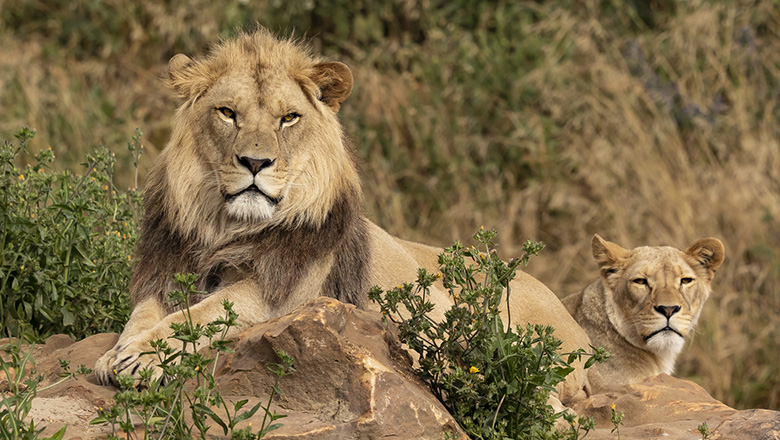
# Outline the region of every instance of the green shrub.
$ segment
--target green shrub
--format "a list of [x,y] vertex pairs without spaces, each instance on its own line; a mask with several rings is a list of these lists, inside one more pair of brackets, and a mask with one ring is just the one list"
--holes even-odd
[[[87,155],[83,176],[69,171],[56,172],[49,169],[54,160],[54,152],[50,149],[34,154],[31,164],[19,169],[16,165],[22,153],[28,154],[28,143],[34,137],[35,131],[25,128],[17,133],[18,145],[5,141],[0,149],[0,327],[7,336],[22,337],[29,341],[39,341],[52,334],[63,333],[77,339],[99,332],[120,331],[129,314],[128,283],[130,271],[130,260],[137,233],[136,217],[141,201],[141,194],[133,190],[119,191],[112,183],[114,154],[102,146],[93,154]],[[140,153],[135,144],[140,136],[138,132],[130,144],[136,154]]]
[[[554,425],[558,416],[547,403],[551,392],[574,369],[570,364],[586,353],[582,349],[568,355],[565,361],[558,352],[562,342],[554,337],[552,328],[538,325],[519,326],[515,329],[504,325],[499,315],[499,307],[510,295],[510,283],[518,266],[540,251],[543,245],[529,241],[525,243],[523,256],[506,263],[499,258],[492,241],[497,232],[481,229],[474,236],[480,247],[465,248],[459,241],[439,255],[440,274],[431,274],[420,268],[416,286],[406,284],[383,293],[380,288],[373,288],[368,297],[379,304],[385,318],[398,326],[400,339],[419,355],[419,365],[415,370],[472,439],[488,439],[577,438],[579,427],[592,427],[592,421],[567,418],[572,430],[568,432],[555,432]],[[428,298],[430,286],[439,278],[443,278],[443,283],[454,303],[441,322],[433,320],[429,314],[435,308]],[[586,363],[586,367],[606,355],[598,350]]]

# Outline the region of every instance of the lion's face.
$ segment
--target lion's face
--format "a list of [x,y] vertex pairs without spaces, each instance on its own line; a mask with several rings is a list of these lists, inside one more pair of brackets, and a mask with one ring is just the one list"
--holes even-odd
[[176,55],[169,64],[170,86],[186,101],[179,109],[172,139],[165,157],[171,178],[171,186],[185,217],[188,206],[199,206],[198,213],[225,217],[234,223],[253,225],[317,222],[325,217],[335,198],[345,187],[358,181],[350,153],[344,144],[341,127],[335,114],[340,104],[349,96],[352,86],[352,74],[345,65],[335,62],[320,62],[311,58],[293,42],[278,42],[269,34],[261,32],[221,45],[207,59],[193,60],[183,55]]
[[227,214],[240,221],[262,221],[270,219],[281,203],[293,193],[311,155],[306,137],[317,123],[318,113],[292,78],[267,70],[258,72],[247,69],[237,69],[220,78],[198,101],[193,111],[201,117],[203,130],[202,143],[199,147],[223,197]]
[[685,339],[695,325],[704,304],[711,292],[710,284],[714,273],[723,261],[724,248],[718,239],[706,239],[698,241],[684,252],[672,247],[652,247],[648,246],[627,250],[596,236],[593,241],[593,254],[600,266],[605,286],[605,311],[613,325],[623,337],[635,346],[649,350],[660,355],[675,354],[681,350]]

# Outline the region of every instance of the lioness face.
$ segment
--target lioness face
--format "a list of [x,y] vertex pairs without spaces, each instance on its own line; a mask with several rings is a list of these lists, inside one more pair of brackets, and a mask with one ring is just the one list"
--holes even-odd
[[684,252],[672,247],[640,247],[629,251],[609,242],[597,243],[594,238],[594,255],[601,268],[606,287],[605,310],[613,325],[624,338],[637,347],[644,348],[660,355],[680,352],[685,339],[695,325],[704,304],[711,292],[710,282],[715,271],[721,264],[724,253],[722,244],[716,239],[700,240]]
[[175,153],[179,162],[196,161],[206,167],[199,173],[214,181],[209,186],[216,190],[211,194],[191,194],[190,197],[214,197],[218,194],[225,212],[234,221],[250,223],[280,223],[295,218],[299,221],[315,221],[326,214],[341,181],[354,180],[342,167],[351,167],[351,157],[341,141],[342,135],[336,116],[339,105],[351,92],[352,78],[348,68],[340,63],[324,63],[292,66],[289,60],[269,60],[275,53],[271,50],[251,57],[244,55],[242,59],[194,61],[183,55],[176,55],[168,65],[172,88],[188,100],[180,108],[180,120],[191,121],[186,129],[193,135],[197,151]]

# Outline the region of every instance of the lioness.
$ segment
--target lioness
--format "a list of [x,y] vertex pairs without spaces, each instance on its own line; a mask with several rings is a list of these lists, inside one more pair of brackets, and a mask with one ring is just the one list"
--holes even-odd
[[612,355],[607,361],[588,370],[591,392],[609,385],[614,386],[638,382],[647,377],[663,373],[672,374],[677,356],[683,347],[685,339],[695,326],[704,304],[711,292],[711,283],[714,273],[723,264],[724,248],[721,242],[714,238],[705,238],[694,243],[684,252],[672,247],[646,246],[628,250],[594,235],[591,242],[592,253],[601,270],[601,277],[580,292],[564,298],[563,302],[567,309],[588,334],[594,346],[606,348]]
[[[169,336],[171,324],[183,321],[183,314],[166,305],[167,293],[174,288],[174,273],[199,273],[199,288],[209,293],[190,309],[194,320],[207,323],[223,315],[222,300],[233,301],[243,327],[288,313],[322,294],[362,307],[374,307],[366,299],[369,288],[376,285],[386,288],[414,280],[419,266],[435,272],[440,249],[395,238],[364,217],[361,186],[352,153],[336,114],[352,91],[353,79],[350,69],[340,62],[328,62],[311,55],[299,42],[276,38],[264,29],[219,44],[204,58],[192,59],[179,53],[169,61],[167,86],[183,101],[176,114],[170,140],[147,178],[143,224],[130,286],[134,310],[116,345],[97,361],[95,371],[100,384],[114,382],[117,374],[138,374],[140,369],[154,365],[154,357],[140,354],[150,350],[149,341]],[[587,337],[553,293],[533,277],[519,272],[512,286],[511,316],[516,323],[533,322],[554,325],[567,350],[589,346]],[[440,283],[431,294],[440,318],[451,302]],[[564,398],[580,390],[584,377],[581,370],[571,376],[563,393]]]

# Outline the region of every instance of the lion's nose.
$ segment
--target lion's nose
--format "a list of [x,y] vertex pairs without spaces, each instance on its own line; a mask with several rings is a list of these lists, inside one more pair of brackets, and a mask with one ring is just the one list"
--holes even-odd
[[656,306],[655,309],[657,312],[667,317],[668,318],[670,318],[682,308],[679,306]]
[[254,176],[255,175],[264,169],[271,166],[276,160],[266,158],[258,159],[253,158],[246,156],[240,156],[242,157],[237,157],[238,163],[250,170]]

